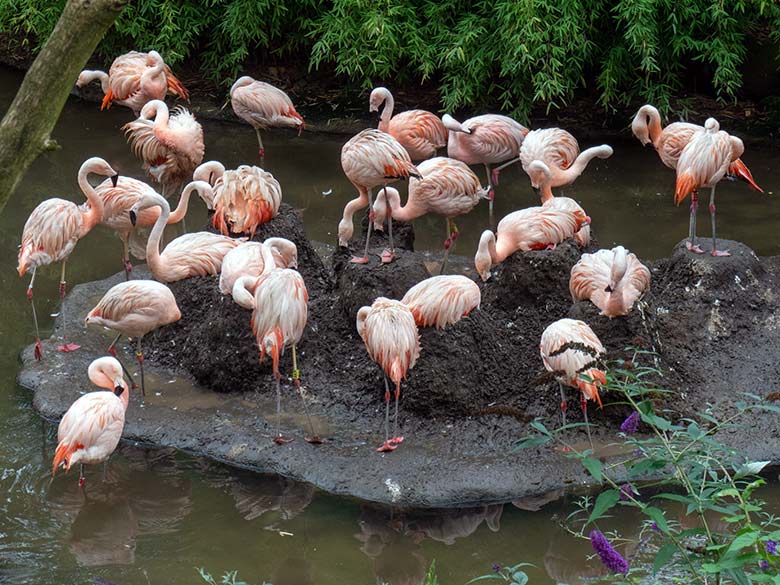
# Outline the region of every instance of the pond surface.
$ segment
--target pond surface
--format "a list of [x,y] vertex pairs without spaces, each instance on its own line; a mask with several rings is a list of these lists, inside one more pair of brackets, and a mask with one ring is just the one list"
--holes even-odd
[[[15,386],[19,352],[33,337],[25,281],[16,276],[16,251],[24,221],[38,202],[53,195],[80,201],[75,174],[82,161],[93,154],[106,158],[120,173],[142,178],[138,164],[131,156],[118,128],[132,117],[125,108],[99,113],[97,104],[70,101],[53,136],[63,148],[40,157],[0,217],[0,304],[0,493],[0,582],[73,584],[110,582],[120,585],[190,584],[200,582],[193,567],[205,567],[215,574],[234,569],[251,582],[271,581],[276,585],[414,584],[419,583],[431,561],[435,559],[442,585],[457,585],[489,571],[492,563],[532,562],[531,583],[578,583],[601,574],[601,566],[588,560],[589,544],[569,536],[557,523],[572,510],[572,501],[560,501],[533,513],[510,504],[436,513],[400,513],[330,496],[280,478],[256,476],[185,455],[124,445],[111,460],[105,478],[97,468],[88,473],[88,498],[81,494],[74,475],[50,478],[56,431],[34,414],[29,393]],[[609,161],[596,161],[566,194],[577,198],[593,218],[594,232],[603,244],[622,243],[645,259],[663,256],[687,233],[687,210],[672,205],[673,175],[650,150],[643,150],[636,141],[626,140],[614,145],[616,153]],[[339,152],[346,136],[268,134],[265,165],[281,181],[286,202],[303,209],[310,237],[332,243],[344,203],[355,195],[339,168]],[[720,235],[741,240],[763,255],[780,253],[776,232],[776,200],[735,183],[719,187]],[[78,246],[69,263],[68,280],[71,284],[102,278],[120,269],[120,242],[100,227]],[[256,141],[249,127],[205,121],[207,155],[231,166],[256,160]],[[497,193],[497,216],[536,203],[528,182],[517,167],[504,172]],[[42,270],[36,283],[36,304],[47,336],[57,304],[57,269]],[[772,191],[780,151],[749,147],[744,159],[766,191]],[[470,257],[488,220],[486,206],[458,222],[463,234],[457,251]],[[437,249],[442,239],[443,221],[431,217],[415,223],[418,249]],[[19,74],[0,70],[0,111],[7,107],[20,80]],[[196,201],[188,218],[191,226],[202,225],[206,210]],[[637,518],[622,517],[621,531],[635,537],[640,524]],[[775,511],[780,510],[780,489],[765,492]],[[705,215],[701,215],[702,235],[708,233]]]

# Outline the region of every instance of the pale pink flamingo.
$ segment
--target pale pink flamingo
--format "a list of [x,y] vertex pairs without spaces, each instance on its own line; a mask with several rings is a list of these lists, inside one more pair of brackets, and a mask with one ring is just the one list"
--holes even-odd
[[122,335],[136,338],[136,356],[140,369],[142,393],[145,397],[142,343],[142,337],[151,331],[179,320],[181,315],[174,296],[170,289],[162,283],[150,280],[134,280],[117,284],[107,291],[94,308],[90,311],[85,319],[85,325],[94,324],[111,329],[118,333],[108,348],[109,353],[115,356],[115,345]]
[[[123,243],[123,263],[127,280],[132,269],[129,243],[130,237],[136,228],[143,228],[153,226],[160,214],[160,208],[154,207],[145,209],[137,214],[135,227],[130,221],[129,212],[133,205],[147,192],[155,192],[151,186],[139,180],[128,177],[120,177],[115,187],[112,181],[107,180],[98,185],[95,189],[103,201],[104,209],[101,224],[106,226],[116,231]],[[193,181],[187,185],[181,194],[177,208],[170,214],[167,224],[171,225],[180,222],[187,213],[190,196],[196,191],[209,208],[213,208],[213,191],[208,183]],[[146,258],[144,254],[140,259]]]
[[124,379],[122,369],[118,361],[112,357],[101,357],[90,363],[88,370],[88,377],[93,384],[108,391],[90,392],[79,397],[69,408],[58,425],[58,443],[53,460],[52,475],[54,476],[59,466],[63,464],[67,472],[73,464],[79,464],[79,486],[83,488],[85,484],[84,465],[100,464],[106,461],[115,450],[121,437],[125,420],[125,412],[129,403],[128,386]]
[[[31,213],[24,226],[18,257],[18,273],[21,278],[32,267],[32,274],[26,295],[31,303],[36,335],[34,355],[37,360],[41,360],[42,354],[37,317],[33,301],[33,288],[37,267],[57,262],[62,262],[59,292],[63,309],[66,290],[65,272],[67,260],[79,240],[101,221],[103,213],[103,201],[88,181],[88,175],[95,174],[111,177],[115,185],[119,177],[106,161],[98,157],[93,157],[86,160],[81,166],[78,173],[78,183],[89,204],[81,207],[70,201],[54,198],[42,201]],[[67,342],[65,338],[65,314],[61,311],[63,327],[63,344],[57,348],[62,352],[69,352],[78,349],[79,345]]]
[[517,158],[522,144],[529,130],[511,118],[502,115],[490,114],[477,116],[460,123],[447,113],[442,118],[444,126],[449,130],[448,145],[448,156],[470,165],[483,164],[486,170],[490,215],[493,213],[494,187],[498,183],[500,169],[491,171],[491,166]]
[[[398,408],[401,381],[406,378],[407,373],[415,364],[420,352],[419,334],[412,311],[400,301],[378,297],[370,307],[364,306],[357,313],[356,324],[357,330],[363,340],[369,356],[382,368],[385,387],[385,442],[376,450],[381,452],[394,451],[404,438],[397,435],[398,419]],[[387,377],[395,384],[395,412],[393,437],[389,439],[389,414],[390,392]]]
[[[696,193],[700,187],[711,187],[711,192],[709,208],[711,217],[712,235],[712,256],[729,256],[729,251],[721,251],[716,249],[715,190],[717,184],[727,172],[730,164],[740,156],[745,149],[741,140],[719,129],[719,124],[713,117],[706,120],[704,129],[696,132],[682,151],[676,168],[677,176],[675,194],[675,204],[679,205],[691,192]],[[696,243],[696,215],[697,205],[694,199],[691,206],[688,249],[697,253],[704,253]]]
[[581,406],[584,416],[589,439],[590,441],[590,430],[587,413],[587,400],[595,400],[601,408],[599,388],[606,383],[606,374],[597,362],[606,351],[600,340],[588,325],[582,321],[565,318],[557,321],[548,326],[542,334],[540,345],[540,352],[545,368],[554,375],[559,385],[561,397],[561,405],[564,427],[566,423],[566,412],[567,404],[563,384],[581,390]]
[[208,232],[198,232],[185,234],[169,242],[161,253],[159,248],[164,229],[170,215],[170,208],[166,199],[155,192],[148,192],[134,204],[129,213],[131,223],[135,224],[139,211],[158,205],[162,209],[149,237],[146,253],[148,266],[154,278],[161,282],[172,282],[196,276],[216,275],[220,273],[223,257],[231,250],[247,239],[245,238],[232,238]]
[[384,87],[376,87],[371,93],[369,103],[371,112],[377,112],[384,101],[378,129],[391,135],[406,149],[412,161],[417,161],[426,159],[436,156],[437,150],[446,147],[448,138],[448,131],[444,126],[440,118],[429,111],[417,109],[405,111],[393,117],[394,99],[390,91]]
[[[358,191],[359,196],[346,204],[338,228],[339,246],[346,247],[354,232],[353,217],[355,211],[369,207],[369,220],[364,254],[362,258],[352,257],[352,263],[367,263],[370,238],[374,220],[372,189],[379,186],[385,187],[395,181],[412,177],[420,178],[420,173],[412,163],[408,154],[398,141],[389,134],[373,129],[366,129],[357,134],[344,145],[341,152],[341,164],[345,174]],[[390,237],[392,240],[392,221],[388,227]]]
[[[573,199],[566,197],[555,197],[552,192],[551,185],[552,172],[549,166],[539,160],[535,160],[527,165],[526,172],[530,179],[532,187],[540,194],[541,202],[543,206],[585,214],[581,206]],[[591,238],[590,227],[590,218],[588,218],[588,224],[584,226],[575,234],[574,238],[581,247],[586,247],[590,245]]]
[[405,305],[410,309],[414,317],[416,324],[420,327],[435,326],[438,330],[455,323],[479,307],[481,302],[481,291],[475,282],[463,275],[440,275],[426,279],[409,289],[401,301]]
[[254,128],[258,139],[260,158],[264,157],[265,151],[259,131],[272,127],[287,127],[296,128],[299,134],[305,127],[305,121],[296,110],[287,94],[283,91],[267,83],[255,80],[248,76],[242,76],[234,83],[230,91],[230,98],[235,114]]
[[491,267],[502,262],[517,251],[552,249],[558,244],[575,235],[590,220],[584,213],[545,205],[538,207],[533,207],[513,212],[504,217],[499,223],[495,234],[490,230],[483,231],[475,258],[475,267],[483,281],[489,280]]
[[171,191],[179,189],[183,182],[189,180],[197,166],[202,162],[205,151],[202,127],[191,113],[183,107],[176,107],[171,113],[164,101],[154,100],[145,104],[137,120],[126,124],[122,127],[134,155],[143,161],[143,167],[154,180],[162,186],[164,196],[169,195]]
[[220,273],[219,288],[223,295],[231,294],[236,280],[242,276],[259,276],[264,273],[265,263],[263,257],[262,246],[270,246],[275,262],[275,266],[279,268],[290,268],[297,269],[297,248],[293,242],[284,238],[273,237],[261,242],[248,241],[241,244],[231,250],[224,256]]
[[260,276],[243,276],[237,279],[234,285],[234,297],[241,295],[236,292],[243,288],[245,294],[250,290],[254,291],[247,307],[252,310],[251,325],[260,353],[260,362],[269,354],[272,359],[273,376],[276,384],[277,410],[277,420],[275,442],[280,445],[292,441],[283,436],[280,429],[281,415],[281,375],[279,369],[279,359],[284,349],[290,346],[292,350],[292,376],[294,384],[302,399],[305,412],[311,428],[311,436],[306,438],[307,443],[322,443],[316,434],[300,388],[300,376],[297,360],[297,346],[303,334],[307,320],[308,294],[303,278],[296,270],[285,268],[276,268],[272,252],[269,246],[263,246],[261,250],[264,264],[264,273]]
[[179,80],[174,76],[157,51],[146,53],[132,51],[116,58],[110,68],[109,72],[85,70],[80,73],[76,86],[81,87],[98,79],[105,94],[101,109],[109,108],[114,102],[132,109],[136,117],[145,104],[152,100],[163,100],[168,91],[187,101],[189,94]]
[[[473,171],[463,162],[445,157],[437,157],[423,161],[416,168],[422,176],[421,180],[410,183],[406,205],[401,206],[400,195],[395,189],[387,188],[379,192],[373,206],[375,229],[381,229],[387,216],[398,221],[409,222],[428,213],[434,213],[445,217],[447,225],[447,237],[444,243],[445,252],[441,270],[445,271],[449,250],[457,238],[459,232],[452,219],[470,212],[487,195]],[[393,242],[391,238],[389,252],[382,261],[391,260],[394,254]]]
[[281,186],[272,174],[256,166],[240,165],[236,170],[227,170],[219,161],[209,161],[197,167],[193,175],[194,179],[205,180],[214,186],[214,209],[213,224],[223,235],[236,234],[246,234],[253,238],[256,228],[276,217],[282,198]]
[[650,288],[651,274],[648,268],[639,261],[635,254],[629,253],[620,245],[611,250],[603,249],[593,254],[583,254],[579,261],[572,267],[569,284],[569,288],[573,301],[589,300],[601,310],[601,314],[611,318],[628,314],[637,300]]

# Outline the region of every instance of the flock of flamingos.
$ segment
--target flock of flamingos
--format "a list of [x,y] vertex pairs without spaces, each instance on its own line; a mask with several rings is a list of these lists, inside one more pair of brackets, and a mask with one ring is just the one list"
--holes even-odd
[[[86,317],[86,322],[110,328],[118,334],[108,351],[112,355],[95,360],[88,368],[89,380],[110,392],[89,392],[75,401],[60,422],[53,469],[80,464],[80,485],[84,485],[83,465],[106,461],[120,440],[128,401],[127,369],[117,360],[114,345],[122,335],[136,339],[141,386],[144,392],[142,336],[182,317],[168,283],[195,276],[220,274],[219,289],[252,312],[251,324],[262,359],[271,355],[277,396],[277,444],[290,441],[280,433],[280,353],[291,347],[294,386],[301,390],[296,350],[307,321],[308,290],[297,268],[296,245],[280,236],[261,242],[247,241],[260,225],[276,217],[283,193],[276,178],[257,166],[243,165],[229,171],[217,161],[204,162],[203,128],[183,106],[170,110],[163,100],[168,92],[187,100],[187,91],[156,51],[128,53],[116,59],[108,72],[82,71],[77,86],[99,80],[105,95],[102,108],[117,104],[130,108],[138,118],[123,127],[129,144],[157,188],[137,179],[117,175],[108,162],[96,156],[83,162],[77,180],[88,201],[80,206],[58,198],[45,200],[34,209],[24,227],[18,259],[19,276],[32,272],[27,296],[32,301],[36,267],[61,261],[60,297],[65,295],[65,264],[77,242],[99,223],[116,231],[122,240],[126,281],[112,287]],[[580,152],[576,138],[558,127],[531,131],[506,116],[490,114],[461,121],[417,109],[393,115],[393,97],[386,88],[375,88],[370,97],[370,111],[382,110],[378,129],[364,129],[342,146],[341,167],[360,195],[346,204],[338,230],[339,245],[346,247],[353,235],[353,213],[368,207],[369,219],[364,252],[352,262],[367,263],[372,229],[388,229],[390,246],[380,255],[383,263],[393,261],[392,219],[405,222],[431,212],[443,216],[448,224],[444,258],[459,233],[453,219],[472,210],[483,198],[492,203],[501,168],[519,161],[541,198],[541,205],[512,212],[481,236],[474,264],[482,280],[490,278],[490,268],[517,251],[550,249],[572,237],[583,247],[590,243],[590,218],[574,199],[554,196],[552,189],[571,184],[594,157],[608,158],[613,150],[605,144]],[[451,325],[479,306],[482,293],[476,283],[463,275],[439,275],[418,283],[400,301],[381,297],[357,312],[357,329],[371,358],[383,369],[385,385],[385,439],[378,451],[393,451],[404,439],[396,432],[400,383],[420,355],[418,327]],[[664,164],[677,172],[675,204],[692,194],[688,250],[703,253],[696,240],[697,189],[709,186],[713,257],[729,253],[716,248],[714,195],[717,183],[727,175],[741,178],[760,191],[740,157],[744,150],[741,140],[720,130],[717,120],[707,119],[704,126],[677,122],[662,128],[659,111],[647,104],[638,110],[631,128],[643,145],[652,144]],[[626,315],[650,284],[650,272],[635,256],[620,246],[583,255],[571,272],[570,289],[573,300],[589,299],[609,318]],[[579,389],[587,422],[586,400],[600,401],[599,389],[606,379],[597,361],[606,350],[591,328],[581,320],[561,319],[551,324],[542,334],[540,350],[544,365],[559,381],[564,422],[566,409],[565,385]],[[230,89],[233,111],[256,130],[261,160],[265,154],[260,131],[269,127],[304,128],[304,122],[283,90],[243,76]],[[181,235],[159,250],[164,228],[184,219],[191,195],[196,192],[212,211],[216,233],[203,231]],[[146,260],[154,280],[131,280],[130,254]],[[395,386],[395,430],[389,434],[390,379]],[[406,204],[389,184],[410,178]],[[469,165],[484,165],[487,183],[484,188]],[[68,352],[79,348],[64,336],[59,351]],[[172,212],[166,196],[181,191],[177,207]],[[35,357],[42,359],[34,306],[36,336]],[[107,178],[95,188],[90,185],[89,174]],[[147,242],[135,230],[152,227]],[[435,156],[446,146],[448,157]],[[311,442],[320,442],[312,430]]]

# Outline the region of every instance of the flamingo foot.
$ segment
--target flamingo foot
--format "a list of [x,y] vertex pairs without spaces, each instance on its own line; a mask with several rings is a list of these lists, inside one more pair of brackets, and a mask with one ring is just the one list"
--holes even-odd
[[396,446],[404,442],[404,437],[402,436],[396,436],[389,440],[390,444],[396,445]]
[[28,287],[26,294],[28,300],[31,301],[32,301],[33,297],[33,291],[32,287]]
[[34,347],[34,357],[36,361],[41,361],[42,359],[42,348],[41,343],[39,339],[36,339]]
[[84,488],[85,486],[86,481],[84,477],[80,477],[78,483],[78,484],[80,488]]
[[115,357],[116,359],[117,354],[116,349],[114,345],[112,345],[107,349],[107,353],[113,357]]
[[351,263],[358,264],[368,264],[369,260],[367,256],[359,257],[353,256],[350,261]]
[[125,270],[128,275],[132,272],[133,268],[133,265],[129,260],[124,262],[124,266]]
[[380,256],[382,264],[387,264],[393,261],[395,257],[394,251],[387,249],[385,249]]
[[289,439],[280,434],[275,437],[274,437],[273,441],[278,445],[283,445],[291,442],[295,440],[292,438]]
[[700,247],[700,246],[696,244],[692,244],[689,240],[687,243],[686,241],[686,248],[690,251],[699,254],[703,254],[704,252]]
[[392,440],[386,440],[381,446],[376,449],[377,452],[389,452],[393,451],[397,448],[396,444],[392,443]]
[[494,200],[495,194],[494,188],[491,185],[490,187],[487,194],[488,196],[488,200],[492,202]]
[[73,343],[66,343],[57,347],[57,351],[64,353],[70,353],[79,349],[81,346],[77,344]]
[[714,257],[724,257],[729,256],[731,255],[729,251],[727,250],[720,250],[714,249],[716,250],[712,250],[711,255]]
[[261,159],[264,159],[265,151],[265,149],[264,148],[260,148],[258,152]]
[[325,443],[323,442],[325,441],[318,436],[314,436],[312,437],[305,437],[305,441],[308,443],[317,445]]
[[500,169],[496,168],[492,170],[491,177],[491,182],[494,186],[499,184],[499,179]]

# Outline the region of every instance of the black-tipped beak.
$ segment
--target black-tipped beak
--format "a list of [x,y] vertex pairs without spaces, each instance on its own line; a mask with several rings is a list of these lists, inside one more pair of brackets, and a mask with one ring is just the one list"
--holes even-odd
[[612,287],[608,285],[605,289],[605,292],[610,293],[614,292],[613,291]]
[[124,392],[124,388],[121,386],[116,386],[114,389],[114,394],[117,396],[122,396],[120,395]]
[[119,176],[120,175],[116,174],[111,177],[111,179],[113,187],[116,187],[118,182]]
[[213,175],[214,175],[213,171],[211,172],[210,172],[208,180],[209,184],[212,184],[213,179]]
[[136,227],[137,217],[135,211],[131,210],[129,212],[130,219],[132,226]]

